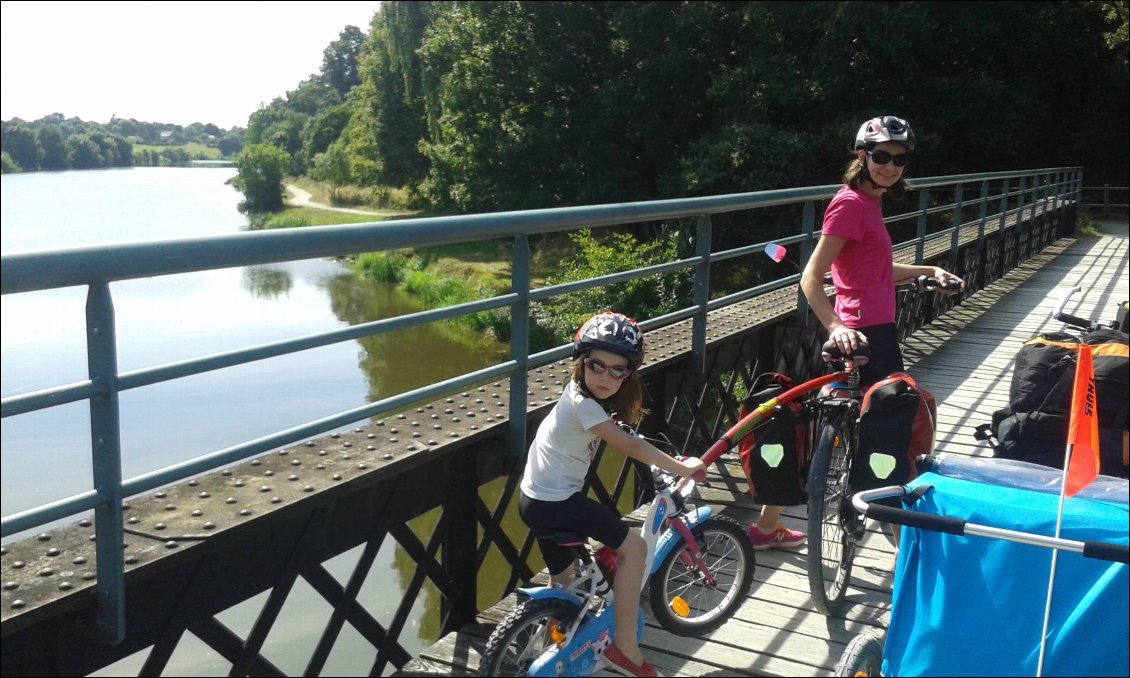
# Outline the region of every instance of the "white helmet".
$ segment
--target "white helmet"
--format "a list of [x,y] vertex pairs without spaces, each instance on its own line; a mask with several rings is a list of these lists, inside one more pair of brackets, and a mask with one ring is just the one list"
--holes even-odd
[[907,121],[897,117],[888,115],[873,118],[863,123],[856,135],[854,146],[854,150],[870,149],[880,143],[887,142],[897,142],[902,143],[906,146],[908,151],[913,151],[915,144],[915,135]]

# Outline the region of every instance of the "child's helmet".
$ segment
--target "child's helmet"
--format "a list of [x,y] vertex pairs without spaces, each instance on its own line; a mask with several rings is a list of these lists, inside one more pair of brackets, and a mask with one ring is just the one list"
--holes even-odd
[[645,352],[643,334],[636,321],[620,313],[605,311],[595,315],[583,324],[574,336],[572,357],[577,360],[588,350],[597,349],[606,350],[622,356],[629,360],[633,368],[637,368],[643,363]]
[[870,149],[880,143],[891,141],[902,143],[906,146],[908,151],[913,151],[915,144],[915,135],[907,121],[897,117],[888,115],[873,118],[863,123],[857,133],[854,144],[854,150]]

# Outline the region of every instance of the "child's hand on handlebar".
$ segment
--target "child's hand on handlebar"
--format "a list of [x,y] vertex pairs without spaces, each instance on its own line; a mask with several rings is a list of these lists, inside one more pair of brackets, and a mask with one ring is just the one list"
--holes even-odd
[[860,347],[869,344],[865,335],[858,331],[843,325],[838,325],[830,331],[828,342],[838,349],[841,356],[850,356],[856,353]]
[[706,468],[701,459],[697,457],[689,457],[677,456],[676,459],[683,468],[678,472],[681,476],[692,479],[697,482],[701,482],[705,480],[706,474]]

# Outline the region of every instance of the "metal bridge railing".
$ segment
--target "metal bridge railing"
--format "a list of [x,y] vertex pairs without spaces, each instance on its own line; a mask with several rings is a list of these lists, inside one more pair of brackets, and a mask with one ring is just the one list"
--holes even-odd
[[[126,498],[359,421],[426,402],[484,381],[505,377],[510,380],[508,453],[524,454],[527,370],[565,357],[567,345],[529,355],[529,304],[568,293],[683,269],[694,271],[693,297],[687,307],[640,323],[645,331],[692,318],[692,373],[704,370],[707,312],[796,283],[799,273],[711,300],[710,267],[719,262],[760,254],[767,242],[763,241],[728,250],[711,252],[712,215],[790,205],[802,206],[798,234],[777,241],[801,246],[800,267],[805,264],[817,238],[816,207],[839,190],[839,184],[710,197],[445,217],[236,234],[225,236],[3,255],[0,270],[4,295],[75,286],[87,287],[86,320],[89,379],[1,399],[0,415],[6,418],[82,400],[89,401],[92,434],[93,486],[90,490],[2,518],[3,537],[92,510],[95,514],[99,623],[104,639],[117,643],[124,635],[124,577],[122,547],[122,503]],[[512,290],[507,294],[312,335],[126,372],[119,372],[111,282],[200,271],[500,238],[512,240]],[[129,478],[122,479],[119,393],[131,389],[445,319],[501,308],[509,309],[512,327],[508,361]],[[994,225],[1003,230],[1007,216],[1078,202],[1082,185],[1081,167],[921,178],[911,182],[920,195],[917,208],[888,217],[889,225],[914,220],[916,233],[895,250],[914,250],[913,261],[920,262],[932,244],[949,240],[952,260],[956,260],[959,228],[975,221],[980,242]],[[696,218],[693,256],[659,265],[541,288],[531,288],[529,236],[681,218]],[[948,226],[929,226],[952,213]],[[968,186],[978,187],[976,198],[965,196]],[[808,313],[802,298],[798,313]]]

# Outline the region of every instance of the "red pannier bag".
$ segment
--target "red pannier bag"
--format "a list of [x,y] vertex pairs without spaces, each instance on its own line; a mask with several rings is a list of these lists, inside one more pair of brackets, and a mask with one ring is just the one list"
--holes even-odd
[[932,454],[935,442],[937,412],[934,396],[918,386],[913,377],[905,372],[895,372],[867,389],[862,400],[858,434],[858,445],[852,471],[852,488],[856,492],[883,486],[905,484],[917,476],[915,461],[918,456]]

